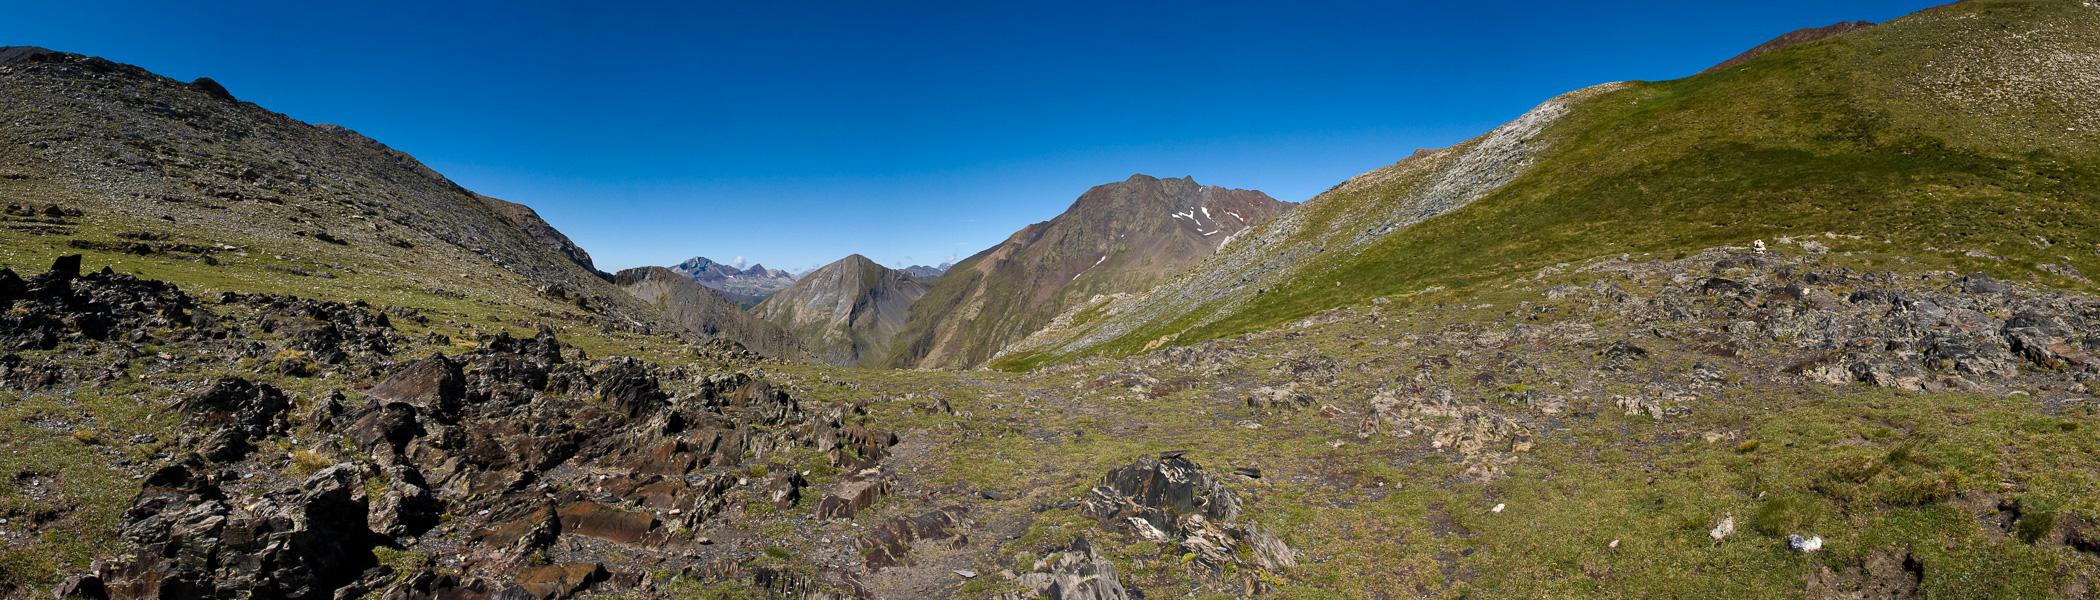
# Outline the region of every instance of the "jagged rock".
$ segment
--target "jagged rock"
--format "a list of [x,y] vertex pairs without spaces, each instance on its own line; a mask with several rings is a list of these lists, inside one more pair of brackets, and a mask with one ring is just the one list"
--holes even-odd
[[1969,274],[1956,279],[1950,286],[1954,290],[1961,293],[1973,295],[1994,294],[2004,294],[2012,291],[2009,286],[1983,273],[1978,272]]
[[783,509],[791,508],[800,502],[802,488],[809,486],[807,481],[800,472],[788,471],[770,476],[768,483],[768,497],[774,508]]
[[386,456],[399,455],[410,441],[425,432],[417,420],[418,408],[402,403],[389,403],[370,411],[353,423],[346,432],[364,450]]
[[891,518],[857,539],[865,563],[871,570],[911,564],[907,554],[915,542],[926,541],[951,540],[950,547],[961,548],[968,544],[968,538],[961,531],[973,525],[967,518],[967,508],[960,506],[950,506],[917,515],[902,516]]
[[125,513],[125,537],[140,550],[133,559],[105,563],[100,573],[113,599],[160,598],[268,597],[295,600],[329,598],[375,563],[371,550],[377,538],[368,530],[359,470],[348,464],[323,469],[292,489],[270,493],[253,505],[238,509],[227,504],[224,492],[210,479],[183,466],[166,467],[149,478],[132,508]]
[[562,531],[593,538],[630,545],[640,543],[658,529],[661,524],[654,515],[624,510],[593,502],[585,501],[566,506],[559,510]]
[[420,535],[438,524],[442,513],[442,503],[430,494],[420,473],[412,467],[397,465],[386,468],[388,486],[371,499],[368,524],[375,533],[390,537],[411,537]]
[[109,600],[108,590],[101,578],[93,573],[71,576],[52,589],[52,594],[55,599],[62,600],[77,598],[88,600]]
[[1314,397],[1294,391],[1295,384],[1287,384],[1279,388],[1273,387],[1261,387],[1250,391],[1245,404],[1252,408],[1271,410],[1296,410],[1308,407],[1314,402]]
[[517,578],[517,589],[523,592],[527,598],[538,600],[550,600],[569,597],[587,589],[592,585],[610,577],[604,566],[596,563],[566,563],[535,568],[526,572]]
[[887,485],[880,468],[872,468],[855,473],[847,477],[819,502],[816,512],[817,519],[850,519],[860,511],[872,505],[887,493]]
[[386,380],[366,391],[366,395],[382,403],[396,403],[414,407],[427,414],[435,415],[452,415],[458,411],[466,391],[465,379],[459,366],[442,355],[433,354],[429,357],[409,362],[396,368]]
[[1008,593],[997,596],[997,600],[1031,600],[1035,598],[1056,598],[1064,600],[1126,600],[1132,597],[1122,585],[1113,563],[1102,557],[1084,538],[1076,538],[1067,550],[1050,554],[1035,562],[1029,573],[1017,576],[1012,582],[1029,589],[1029,593]]
[[1431,389],[1413,385],[1401,392],[1386,389],[1374,397],[1359,433],[1363,438],[1382,430],[1392,436],[1404,438],[1420,433],[1429,434],[1431,448],[1456,452],[1467,465],[1465,476],[1482,480],[1499,477],[1503,468],[1516,454],[1528,451],[1533,444],[1531,429],[1504,415],[1479,405],[1459,402],[1450,388],[1439,387]]
[[1103,478],[1104,485],[1094,488],[1081,506],[1081,513],[1097,520],[1104,529],[1127,533],[1149,541],[1174,543],[1203,566],[1216,570],[1232,565],[1273,569],[1295,566],[1295,554],[1278,537],[1254,524],[1238,524],[1241,507],[1240,498],[1218,479],[1185,457],[1176,454],[1155,460],[1148,459],[1110,470]]
[[289,400],[277,388],[264,384],[255,384],[237,376],[218,379],[210,388],[181,401],[176,409],[184,414],[187,425],[211,432],[200,445],[200,451],[213,460],[223,462],[237,459],[246,454],[249,441],[266,437],[283,428],[282,415],[290,406]]
[[834,466],[851,469],[864,469],[872,467],[889,455],[889,448],[900,441],[893,433],[856,426],[839,428],[835,434],[836,446],[829,451],[829,458]]

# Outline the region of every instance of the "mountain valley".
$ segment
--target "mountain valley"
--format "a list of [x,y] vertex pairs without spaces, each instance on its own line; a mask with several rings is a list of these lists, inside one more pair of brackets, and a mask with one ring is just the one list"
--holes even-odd
[[1964,0],[1890,21],[1801,29],[1685,79],[1607,83],[1565,93],[1478,137],[1358,175],[1298,204],[1253,191],[1141,174],[1086,190],[1061,214],[953,264],[892,269],[856,253],[805,274],[692,260],[609,272],[532,208],[469,191],[409,155],[342,126],[307,124],[248,102],[209,78],[184,83],[106,59],[30,47],[0,47],[0,597],[131,599],[988,598],[2093,598],[2100,583],[2100,291],[2100,54],[2100,5],[2080,0]]

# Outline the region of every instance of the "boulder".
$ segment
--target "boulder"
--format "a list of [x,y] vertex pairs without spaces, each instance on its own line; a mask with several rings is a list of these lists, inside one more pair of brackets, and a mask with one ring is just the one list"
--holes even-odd
[[562,531],[612,542],[632,545],[640,543],[659,527],[659,522],[652,514],[623,510],[595,502],[583,501],[565,506],[559,512]]
[[227,496],[211,479],[183,466],[166,467],[148,479],[137,500],[125,515],[124,537],[139,550],[127,559],[105,563],[99,573],[113,598],[207,598],[260,597],[299,600],[333,598],[335,591],[357,581],[365,570],[377,565],[372,550],[377,539],[366,525],[366,507],[361,498],[362,478],[356,466],[344,464],[321,470],[292,489],[270,493],[238,513],[223,501]]
[[532,569],[518,576],[516,589],[523,592],[525,597],[537,600],[550,600],[570,597],[587,589],[593,584],[607,579],[611,576],[602,565],[595,563],[579,563],[549,565]]
[[365,395],[382,403],[398,403],[412,406],[435,416],[453,415],[458,411],[466,391],[466,382],[459,365],[441,355],[434,354],[429,357],[409,362],[395,368],[384,381],[367,391]]
[[867,566],[871,570],[911,564],[908,554],[913,544],[920,541],[951,540],[950,547],[961,548],[968,544],[968,538],[960,531],[972,525],[967,516],[967,508],[960,506],[950,506],[916,515],[893,517],[858,538],[858,545]]
[[820,501],[815,515],[819,520],[837,519],[851,519],[861,510],[870,506],[887,493],[887,485],[880,468],[871,468],[848,476]]

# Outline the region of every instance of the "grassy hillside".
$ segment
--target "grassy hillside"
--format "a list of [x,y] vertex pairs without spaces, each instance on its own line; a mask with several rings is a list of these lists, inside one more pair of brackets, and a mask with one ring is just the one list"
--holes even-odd
[[[1112,338],[1007,357],[1002,366],[1022,368],[1083,354],[1128,354],[1169,335],[1182,342],[1251,331],[1356,301],[1439,286],[1460,288],[1513,278],[1564,261],[1607,253],[1673,254],[1702,247],[1823,234],[1852,235],[1822,241],[1833,248],[1887,248],[1944,258],[1951,266],[2076,284],[2035,267],[2068,263],[2085,272],[2100,271],[2100,155],[2100,9],[2076,0],[1976,0],[1929,10],[1870,29],[1769,53],[1736,67],[1674,81],[1622,83],[1579,98],[1539,136],[1546,146],[1524,173],[1462,209],[1407,227],[1346,253],[1314,253],[1301,264],[1254,284],[1238,280],[1176,282],[1190,288],[1244,287],[1164,310],[1136,311],[1147,320]],[[1316,223],[1296,229],[1286,247],[1325,247],[1346,241],[1348,218],[1421,193],[1353,181],[1312,200],[1302,211]]]

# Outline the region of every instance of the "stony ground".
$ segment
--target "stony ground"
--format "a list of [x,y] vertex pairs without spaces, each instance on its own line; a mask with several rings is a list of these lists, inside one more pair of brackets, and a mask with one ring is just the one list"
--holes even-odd
[[[1330,311],[1277,330],[1022,373],[857,370],[772,364],[726,350],[663,344],[596,331],[466,329],[445,313],[262,295],[192,296],[175,286],[71,265],[29,276],[2,272],[6,454],[0,456],[0,584],[15,598],[69,591],[113,597],[701,597],[1241,597],[2076,597],[2100,566],[2092,380],[2100,299],[1944,270],[1898,256],[1829,253],[1808,240],[1766,251],[1727,247],[1670,261],[1615,257],[1549,268],[1520,280],[1461,293],[1436,289]],[[569,338],[601,348],[625,342],[647,361],[579,348]],[[1789,535],[1819,542],[1812,553],[1789,547]]]

